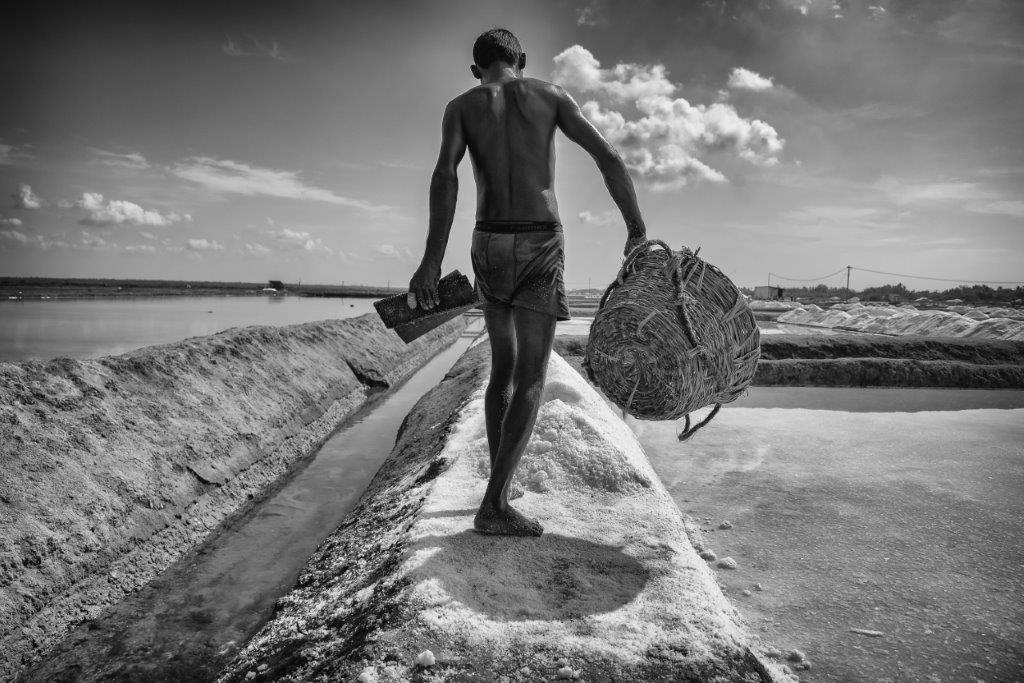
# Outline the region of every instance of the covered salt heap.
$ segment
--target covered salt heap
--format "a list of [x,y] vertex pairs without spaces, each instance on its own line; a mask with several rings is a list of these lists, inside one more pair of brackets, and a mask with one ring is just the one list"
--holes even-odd
[[486,483],[488,461],[483,412],[483,389],[487,368],[487,348],[478,344],[408,415],[392,453],[351,515],[318,549],[291,592],[279,601],[276,616],[251,640],[221,680],[454,680],[507,681],[576,678],[584,680],[765,681],[790,679],[785,670],[763,656],[687,538],[683,517],[657,477],[633,434],[592,388],[561,358],[553,354],[535,433],[516,476],[527,492],[513,504],[546,526],[542,538],[483,537],[472,530],[472,519]]

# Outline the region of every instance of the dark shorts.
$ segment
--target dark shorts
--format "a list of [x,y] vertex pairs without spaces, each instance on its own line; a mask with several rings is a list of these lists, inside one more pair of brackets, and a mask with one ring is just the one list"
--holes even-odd
[[570,319],[563,279],[564,263],[563,234],[559,223],[502,222],[478,222],[473,233],[471,254],[477,297],[483,310],[520,307],[553,315],[560,321]]

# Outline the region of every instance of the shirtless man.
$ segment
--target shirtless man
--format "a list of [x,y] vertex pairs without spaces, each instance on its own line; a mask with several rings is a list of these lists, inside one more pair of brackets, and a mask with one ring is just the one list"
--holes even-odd
[[491,373],[484,400],[491,469],[489,481],[473,525],[480,533],[541,536],[540,523],[521,514],[508,504],[508,487],[533,429],[541,398],[556,321],[570,319],[563,284],[563,239],[554,190],[554,137],[556,127],[593,156],[628,229],[625,253],[646,239],[646,230],[638,208],[633,185],[618,153],[583,115],[575,101],[559,86],[522,75],[527,60],[516,37],[505,29],[493,29],[482,34],[474,43],[472,73],[481,83],[448,103],[443,117],[441,150],[430,184],[429,229],[424,257],[410,284],[409,305],[430,309],[438,303],[437,283],[454,215],[458,187],[457,166],[469,148],[477,189],[476,227],[472,239],[472,264],[492,352]]

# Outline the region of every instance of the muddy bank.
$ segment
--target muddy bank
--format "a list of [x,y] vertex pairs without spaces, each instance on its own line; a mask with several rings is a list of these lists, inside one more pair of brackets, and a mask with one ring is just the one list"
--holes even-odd
[[315,448],[376,389],[398,382],[460,333],[465,321],[456,320],[408,346],[371,316],[282,327],[249,327],[95,360],[65,360],[0,363],[0,451],[5,465],[0,483],[0,655],[0,678],[9,677],[51,647],[75,624],[98,615],[102,609],[148,582]]
[[[513,504],[546,525],[541,538],[487,537],[472,532],[472,516],[486,482],[487,450],[482,411],[482,387],[486,374],[487,349],[482,344],[469,352],[409,414],[394,449],[351,516],[317,549],[292,592],[279,600],[277,614],[224,673],[224,681],[273,680],[535,680],[577,675],[584,680],[786,680],[786,670],[763,658],[688,539],[684,521],[628,428],[561,358],[553,357],[536,429],[517,476],[526,493]],[[427,649],[432,657],[416,660]]]
[[925,361],[906,359],[876,358],[838,358],[829,360],[811,359],[793,359],[760,361],[756,369],[753,386],[838,386],[861,387],[932,387],[1010,389],[1024,388],[1024,365],[999,365],[977,364],[955,361]]
[[[761,336],[761,355],[753,382],[754,386],[841,386],[1003,388],[1024,388],[1024,342],[982,339],[821,336],[780,334]],[[587,342],[587,336],[562,336],[555,339],[555,348],[579,365]]]

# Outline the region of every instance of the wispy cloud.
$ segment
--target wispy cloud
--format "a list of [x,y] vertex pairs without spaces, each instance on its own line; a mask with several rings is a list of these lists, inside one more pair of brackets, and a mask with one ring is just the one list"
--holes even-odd
[[154,254],[156,251],[156,247],[152,245],[128,245],[124,247],[125,253],[132,254]]
[[856,223],[860,224],[873,222],[885,214],[882,209],[867,207],[855,207],[840,205],[811,205],[784,212],[782,216],[784,220],[806,223],[834,223],[843,224]]
[[734,89],[758,92],[770,89],[774,86],[773,79],[770,77],[766,78],[755,72],[742,67],[735,67],[731,72],[728,78],[727,86]]
[[896,177],[885,177],[876,182],[876,188],[888,195],[897,204],[916,204],[965,202],[987,200],[996,200],[1000,198],[998,193],[978,182],[958,180],[945,180],[930,182],[910,182]]
[[53,240],[40,235],[29,235],[17,230],[9,229],[7,230],[0,230],[0,244],[6,245],[23,246],[45,250],[74,248],[74,246],[63,240]]
[[97,148],[90,148],[95,157],[94,162],[104,165],[125,168],[135,170],[143,170],[148,169],[150,165],[145,156],[138,152],[126,153],[117,153],[104,150]]
[[104,201],[104,196],[99,193],[85,192],[75,205],[87,214],[78,223],[85,225],[98,226],[126,224],[145,226],[164,227],[180,221],[188,222],[192,220],[190,214],[180,214],[173,212],[164,214],[152,209],[148,210],[133,202],[121,200],[112,200]]
[[282,62],[291,62],[292,58],[280,45],[276,40],[264,42],[248,34],[242,34],[238,36],[226,36],[225,41],[222,45],[222,53],[232,57],[265,57]]
[[415,259],[415,254],[407,247],[399,247],[388,243],[384,243],[375,247],[375,252],[380,255],[388,258],[401,259]]
[[11,195],[14,201],[13,207],[23,209],[39,209],[42,205],[42,199],[34,193],[30,185],[26,184],[20,184],[17,191]]
[[[760,120],[744,118],[731,104],[720,102],[694,105],[685,99],[669,97],[677,88],[668,79],[664,65],[620,64],[610,69],[602,69],[597,59],[582,46],[574,45],[556,56],[553,80],[569,88],[592,94],[605,103],[590,99],[581,106],[585,115],[623,155],[626,164],[637,177],[654,190],[669,190],[681,188],[691,180],[726,182],[725,175],[699,158],[712,152],[730,151],[747,162],[764,166],[776,165],[784,144],[774,127]],[[630,119],[617,105],[631,103],[638,115]]]
[[0,165],[14,165],[32,158],[24,149],[0,142]]
[[223,160],[210,157],[193,157],[170,168],[171,173],[183,179],[199,184],[214,192],[252,196],[268,196],[291,199],[317,201],[352,207],[368,211],[382,211],[391,208],[339,195],[332,191],[305,184],[300,178],[298,172],[259,167],[229,160]]
[[0,226],[11,227],[18,227],[22,226],[22,221],[14,216],[9,218],[0,218]]
[[268,254],[272,251],[265,246],[259,243],[245,243],[244,248],[246,253],[254,255],[264,255]]
[[1024,201],[1020,200],[997,200],[986,202],[970,202],[964,205],[965,209],[972,212],[977,213],[1012,216],[1020,218],[1024,218]]
[[332,253],[331,248],[323,244],[322,239],[313,237],[309,232],[285,228],[267,231],[268,236],[272,239],[272,244],[277,250],[288,251],[303,250],[309,252],[321,252]]
[[193,238],[187,240],[186,247],[189,251],[198,252],[219,251],[223,251],[225,247],[215,240],[209,240],[205,238],[201,238],[197,239]]
[[578,219],[582,224],[605,225],[620,223],[622,220],[620,212],[610,210],[595,213],[590,211],[585,210],[578,213]]
[[606,4],[605,0],[590,0],[582,6],[576,9],[576,22],[578,26],[592,27],[606,25],[608,21],[606,14]]
[[379,167],[409,170],[420,170],[423,168],[421,165],[406,161],[400,160],[395,160],[387,161],[384,160],[375,162]]

